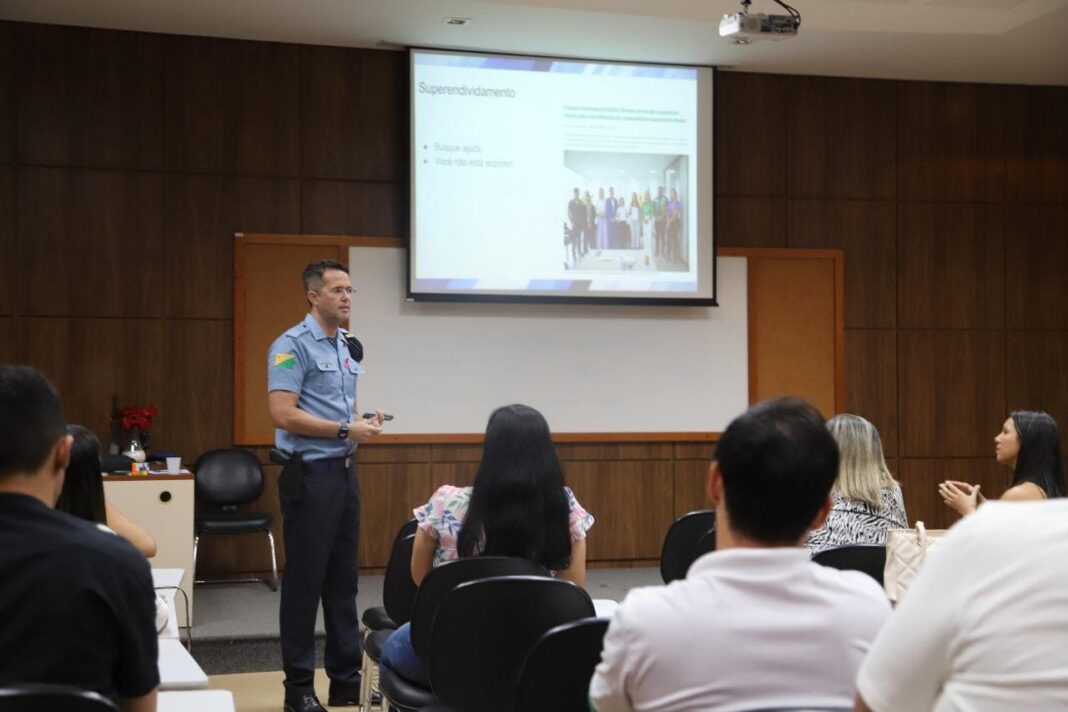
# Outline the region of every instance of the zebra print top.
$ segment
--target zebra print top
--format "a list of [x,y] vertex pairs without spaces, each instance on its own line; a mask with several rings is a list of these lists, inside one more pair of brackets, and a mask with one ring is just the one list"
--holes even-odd
[[899,486],[881,489],[881,494],[884,505],[883,509],[878,511],[867,502],[855,500],[846,500],[835,492],[832,510],[824,526],[812,532],[805,546],[811,554],[835,547],[857,544],[885,545],[887,529],[908,527],[901,489]]

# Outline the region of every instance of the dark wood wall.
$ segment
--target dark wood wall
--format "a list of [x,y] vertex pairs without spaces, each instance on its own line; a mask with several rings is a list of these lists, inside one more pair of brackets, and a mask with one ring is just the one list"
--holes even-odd
[[[232,442],[232,236],[233,231],[404,236],[408,232],[407,65],[404,53],[302,46],[0,22],[0,360],[32,363],[55,379],[72,420],[107,435],[110,399],[160,406],[154,442],[187,456]],[[1068,427],[1068,89],[720,73],[717,92],[717,230],[721,245],[844,249],[846,257],[846,407],[873,420],[882,432],[891,467],[904,484],[909,515],[937,526],[952,520],[935,496],[935,482],[946,477],[981,482],[992,495],[1004,488],[1007,473],[993,462],[992,438],[1010,408],[1046,409]],[[600,521],[590,541],[591,559],[620,562],[652,561],[671,516],[700,505],[709,446],[680,443],[590,444],[561,446],[574,489]],[[361,454],[365,507],[363,561],[384,564],[389,530],[438,483],[470,479],[479,451],[470,445],[366,447]],[[222,571],[266,568],[258,541],[202,545],[204,569]],[[269,486],[259,506],[278,508]]]

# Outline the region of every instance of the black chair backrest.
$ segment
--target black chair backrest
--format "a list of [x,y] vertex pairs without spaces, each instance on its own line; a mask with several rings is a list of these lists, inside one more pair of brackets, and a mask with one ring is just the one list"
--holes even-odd
[[0,712],[118,712],[118,708],[114,703],[97,693],[63,685],[45,684],[25,684],[0,688]]
[[410,620],[415,597],[418,589],[411,576],[411,558],[416,534],[410,534],[396,542],[392,549],[385,573],[383,585],[383,605],[387,614],[398,626]]
[[672,523],[665,537],[662,548],[660,564],[660,573],[665,584],[674,580],[684,578],[690,566],[698,557],[715,549],[715,536],[704,536],[715,529],[715,510],[708,509],[694,511],[681,516]]
[[445,596],[460,584],[489,577],[523,575],[548,577],[549,573],[542,565],[528,560],[508,557],[482,556],[481,557],[461,558],[432,569],[424,578],[415,597],[411,619],[411,639],[414,652],[425,663],[428,659],[431,633],[438,609]]
[[247,503],[259,497],[262,492],[264,479],[262,467],[256,456],[249,451],[237,448],[211,450],[198,457],[195,466],[195,492],[197,500],[224,507],[230,507]]
[[428,667],[432,688],[442,702],[464,712],[496,712],[512,710],[520,668],[528,653],[545,632],[562,624],[594,616],[594,607],[586,591],[573,583],[559,579],[525,576],[504,576],[463,583],[445,597],[432,627]]
[[412,518],[403,523],[395,535],[393,545],[396,546],[396,544],[409,535],[414,535],[418,527],[416,518]]
[[825,550],[813,555],[812,560],[817,563],[830,567],[842,570],[855,570],[864,572],[873,578],[882,586],[884,582],[884,572],[886,556],[886,548],[882,545],[848,545]]
[[516,688],[515,712],[539,712],[547,709],[556,712],[587,712],[589,685],[595,668],[600,661],[604,636],[609,623],[608,618],[587,618],[558,626],[545,633],[529,652],[522,666]]

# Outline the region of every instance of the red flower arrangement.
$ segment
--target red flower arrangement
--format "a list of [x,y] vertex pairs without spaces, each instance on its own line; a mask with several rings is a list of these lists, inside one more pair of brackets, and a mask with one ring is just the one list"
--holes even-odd
[[144,406],[126,407],[121,410],[122,425],[124,430],[147,431],[151,428],[153,420],[159,411],[157,407],[153,405]]

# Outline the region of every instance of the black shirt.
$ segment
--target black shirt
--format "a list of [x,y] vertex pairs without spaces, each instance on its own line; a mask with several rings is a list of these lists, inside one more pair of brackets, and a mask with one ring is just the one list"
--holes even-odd
[[145,695],[158,685],[158,640],[154,625],[155,595],[148,562],[130,543],[94,524],[54,510],[29,495],[0,493],[0,683],[33,682],[67,684],[98,692],[109,697],[135,698]]

